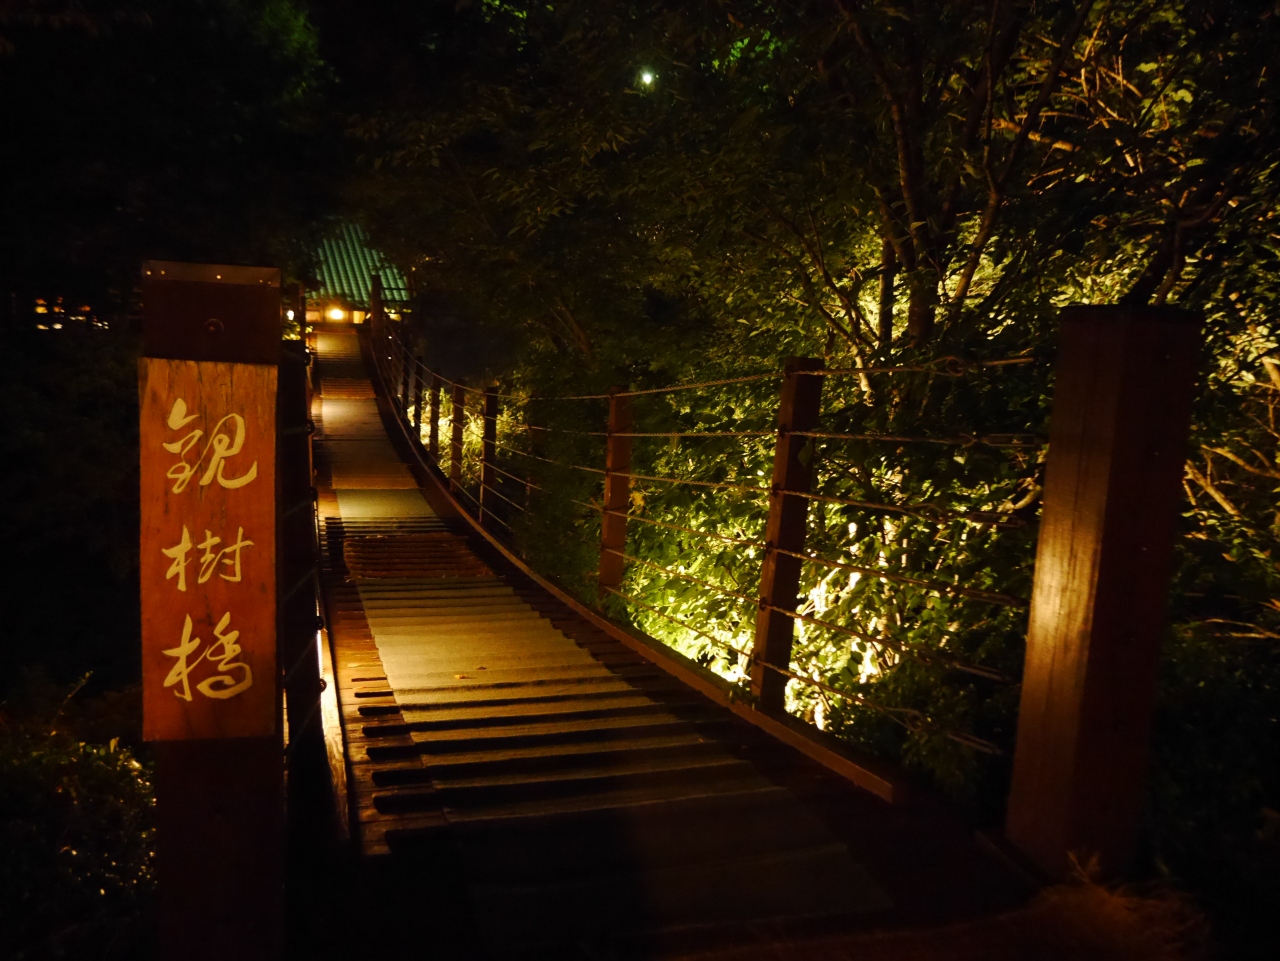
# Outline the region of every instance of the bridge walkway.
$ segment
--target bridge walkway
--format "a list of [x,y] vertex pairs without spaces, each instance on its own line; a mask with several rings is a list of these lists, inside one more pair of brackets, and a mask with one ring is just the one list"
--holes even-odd
[[1022,893],[1006,869],[978,850],[971,833],[944,817],[888,805],[854,789],[791,749],[776,743],[630,649],[547,593],[472,534],[447,499],[393,444],[354,328],[331,327],[315,334],[319,385],[313,405],[326,612],[346,750],[353,841],[366,859],[388,859],[423,870],[455,869],[482,953],[494,957],[660,957],[696,946],[749,944],[800,933],[951,919],[1013,903]]

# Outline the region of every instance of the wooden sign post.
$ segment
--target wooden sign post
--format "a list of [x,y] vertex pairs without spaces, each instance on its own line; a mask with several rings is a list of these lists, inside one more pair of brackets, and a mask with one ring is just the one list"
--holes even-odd
[[144,737],[156,743],[157,867],[161,956],[166,959],[278,958],[281,926],[283,785],[276,633],[276,397],[281,328],[279,273],[276,269],[152,262],[143,267],[143,353],[139,373],[140,406],[141,586]]

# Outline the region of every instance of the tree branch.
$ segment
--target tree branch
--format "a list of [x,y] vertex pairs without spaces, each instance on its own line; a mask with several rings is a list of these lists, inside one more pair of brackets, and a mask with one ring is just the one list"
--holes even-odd
[[1201,473],[1189,459],[1185,465],[1186,476],[1195,482],[1226,511],[1234,517],[1240,516],[1240,512],[1218,489],[1208,478],[1205,474]]
[[959,315],[983,252],[993,233],[1008,183],[1035,126],[1058,86],[1062,70],[1096,0],[1082,0],[1041,85],[1036,99],[1026,113],[1006,157],[1003,168],[992,184],[978,231],[950,302],[946,320],[952,321]]

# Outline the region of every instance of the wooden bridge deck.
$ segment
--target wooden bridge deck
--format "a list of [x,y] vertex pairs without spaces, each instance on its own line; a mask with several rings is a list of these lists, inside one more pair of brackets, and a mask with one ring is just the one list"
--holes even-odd
[[1013,904],[1021,890],[1007,870],[980,851],[969,831],[937,813],[890,806],[857,790],[736,718],[552,597],[472,536],[441,495],[403,460],[388,434],[354,329],[329,328],[317,333],[319,381],[314,407],[326,602],[348,769],[354,842],[363,856],[441,870],[437,852],[450,850],[483,954],[498,957],[656,956],[692,944],[744,944],[788,933],[948,919]]

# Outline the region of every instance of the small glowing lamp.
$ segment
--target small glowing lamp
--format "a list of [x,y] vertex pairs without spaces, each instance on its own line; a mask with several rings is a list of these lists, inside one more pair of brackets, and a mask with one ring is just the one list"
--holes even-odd
[[653,84],[655,77],[652,71],[646,70],[641,73],[640,78],[642,85],[649,86]]
[[286,318],[291,321],[295,319],[295,311],[289,308],[286,312]]
[[344,311],[339,307],[335,307],[328,310],[328,315],[331,320],[338,321],[342,320],[344,317]]

